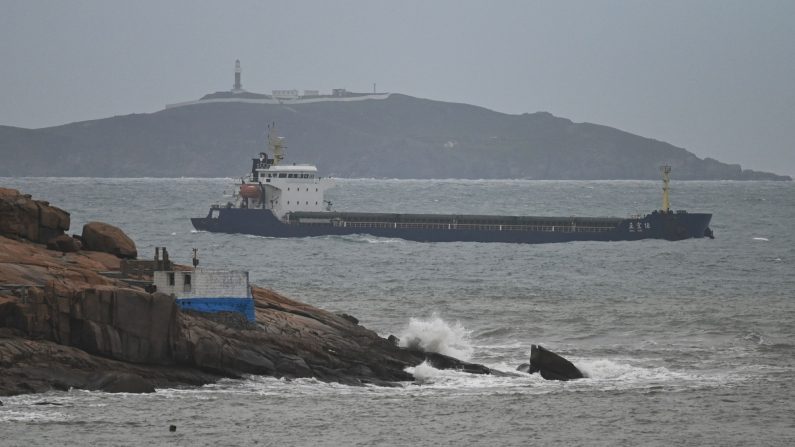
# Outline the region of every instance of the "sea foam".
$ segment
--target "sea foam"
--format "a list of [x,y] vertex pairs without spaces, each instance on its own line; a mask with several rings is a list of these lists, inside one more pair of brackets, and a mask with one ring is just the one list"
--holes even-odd
[[434,313],[429,319],[411,318],[407,327],[400,336],[401,346],[430,352],[434,352],[450,356],[462,360],[469,360],[474,352],[469,340],[470,333],[458,322],[451,325]]

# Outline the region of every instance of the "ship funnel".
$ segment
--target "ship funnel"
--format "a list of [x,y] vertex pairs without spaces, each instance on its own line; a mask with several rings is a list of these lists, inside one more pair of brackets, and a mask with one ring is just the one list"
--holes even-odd
[[670,178],[671,166],[667,165],[660,166],[660,172],[662,173],[663,181],[663,200],[662,207],[661,211],[665,213],[671,212],[670,211],[669,186]]

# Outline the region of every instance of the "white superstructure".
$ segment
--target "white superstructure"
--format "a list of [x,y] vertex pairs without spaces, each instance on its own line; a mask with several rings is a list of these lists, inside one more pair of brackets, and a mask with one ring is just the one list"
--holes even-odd
[[248,272],[211,269],[196,268],[192,270],[179,271],[153,271],[153,282],[158,292],[172,295],[177,299],[194,298],[251,298]]
[[274,158],[269,158],[266,152],[261,153],[259,159],[253,159],[252,171],[241,183],[235,206],[242,208],[265,209],[271,210],[277,218],[283,218],[286,213],[296,211],[323,211],[328,209],[328,204],[324,201],[325,191],[334,186],[334,180],[320,177],[315,166],[308,164],[298,164],[282,165],[284,143],[283,138],[274,136],[275,132],[272,128],[268,137],[269,147]]

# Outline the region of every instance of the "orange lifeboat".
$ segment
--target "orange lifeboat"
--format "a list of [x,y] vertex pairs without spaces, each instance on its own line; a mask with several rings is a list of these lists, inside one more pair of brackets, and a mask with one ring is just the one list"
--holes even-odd
[[261,190],[259,185],[251,184],[242,184],[240,187],[240,196],[247,199],[256,199],[260,198]]

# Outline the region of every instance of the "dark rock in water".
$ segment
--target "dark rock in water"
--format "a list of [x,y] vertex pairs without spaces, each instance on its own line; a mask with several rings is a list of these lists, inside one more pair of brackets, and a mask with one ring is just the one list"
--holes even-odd
[[531,365],[528,363],[523,363],[516,368],[517,370],[518,371],[526,373],[530,373],[530,369]]
[[442,354],[433,352],[424,352],[425,361],[431,364],[434,368],[441,369],[451,369],[474,374],[493,374],[495,371],[483,365],[470,363]]
[[1,400],[0,402],[0,406],[3,406],[3,402]]
[[98,251],[112,254],[122,258],[128,258],[135,259],[137,256],[137,249],[135,243],[120,229],[112,225],[100,222],[88,222],[83,228],[81,238],[84,250]]
[[177,427],[175,426],[177,425],[170,425],[169,427],[169,431],[172,432],[176,432]]
[[62,406],[63,404],[55,402],[45,401],[39,401],[41,402],[36,402],[31,405],[42,406],[50,405],[55,406]]
[[389,335],[387,339],[391,344],[395,346],[399,346],[400,340],[399,338],[394,335]]
[[565,381],[575,379],[584,378],[582,372],[578,369],[569,361],[555,353],[548,350],[538,345],[532,345],[531,350],[530,363],[528,372],[532,374],[538,371],[545,380],[558,380]]

